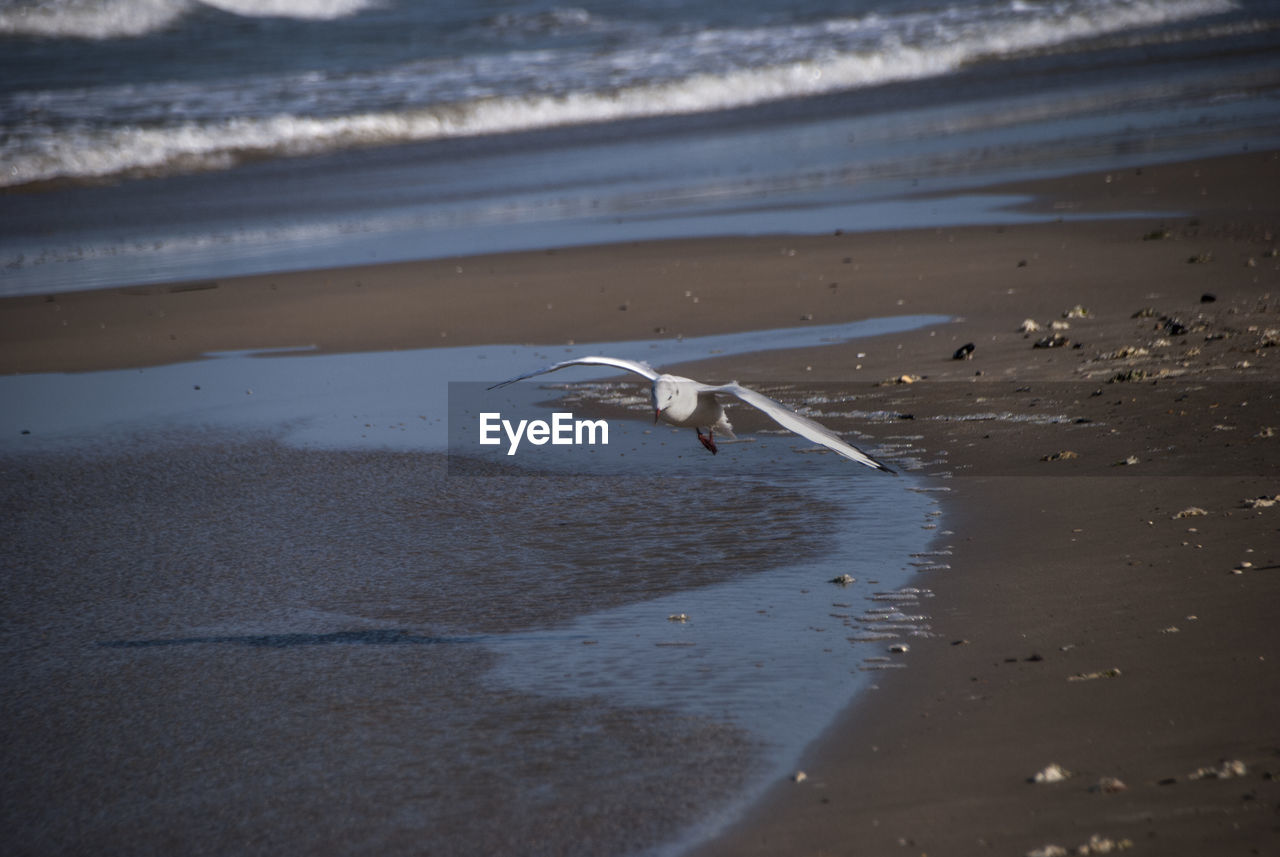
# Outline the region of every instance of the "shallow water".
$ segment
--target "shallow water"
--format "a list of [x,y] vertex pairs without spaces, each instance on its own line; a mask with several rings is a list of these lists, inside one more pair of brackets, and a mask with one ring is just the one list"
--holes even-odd
[[[460,355],[237,355],[155,370],[0,379],[0,391],[24,413],[33,433],[6,432],[3,467],[3,723],[15,740],[4,747],[3,830],[14,853],[121,847],[136,853],[298,853],[321,850],[450,854],[675,852],[726,824],[758,790],[788,773],[798,753],[869,681],[910,659],[886,648],[927,630],[928,594],[907,587],[937,531],[937,500],[913,475],[890,478],[781,435],[752,435],[707,456],[690,433],[658,430],[643,420],[611,418],[612,444],[582,458],[518,459],[513,468],[482,461],[467,471],[441,453],[444,435],[404,411],[404,368]],[[809,329],[657,344],[655,361],[841,338],[841,331]],[[486,381],[544,362],[546,349],[501,348],[474,359]],[[530,403],[558,393],[526,382],[501,391]],[[940,322],[915,318],[871,323],[863,332]],[[29,392],[42,382],[65,404],[59,406]],[[355,404],[378,421],[350,427]],[[196,376],[202,389],[171,401]]]
[[[683,715],[732,726],[760,744],[738,794],[712,808],[664,849],[669,854],[722,828],[769,784],[792,774],[797,756],[857,694],[872,685],[881,670],[905,667],[905,655],[892,653],[889,647],[929,633],[928,592],[911,587],[911,558],[932,546],[937,500],[911,488],[919,484],[912,476],[902,480],[862,479],[833,466],[835,456],[814,456],[813,466],[797,466],[790,448],[781,456],[764,445],[749,445],[730,459],[752,475],[710,488],[737,496],[784,487],[802,494],[801,508],[776,507],[778,516],[796,515],[798,542],[777,541],[766,570],[696,589],[654,594],[654,598],[580,616],[561,628],[525,635],[495,666],[488,679],[502,687],[572,699],[605,698],[630,709],[658,705]],[[742,531],[755,525],[745,519],[723,530],[698,530],[714,544],[754,537]],[[830,528],[810,536],[804,504],[821,503]],[[696,564],[698,557],[662,544],[657,549],[670,565]],[[687,508],[686,524],[701,528],[701,499]],[[846,573],[855,580],[849,584],[832,583]],[[892,609],[877,613],[891,597]]]
[[[83,373],[0,376],[0,450],[28,451],[68,443],[98,442],[141,429],[187,430],[192,428],[269,429],[283,431],[284,441],[301,446],[329,448],[445,449],[448,445],[448,396],[450,384],[475,383],[478,389],[552,362],[600,353],[648,361],[655,366],[748,352],[813,346],[946,323],[945,316],[918,315],[715,336],[559,346],[479,346],[331,355],[309,354],[305,349],[222,353],[197,361],[156,367]],[[589,380],[619,373],[583,367],[554,380]],[[502,402],[499,390],[491,401]]]

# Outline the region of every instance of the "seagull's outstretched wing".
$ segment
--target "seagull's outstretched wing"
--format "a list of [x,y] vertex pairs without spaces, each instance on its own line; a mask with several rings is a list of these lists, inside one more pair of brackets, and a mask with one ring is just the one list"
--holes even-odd
[[814,442],[830,449],[845,457],[870,467],[896,475],[895,471],[843,440],[839,435],[822,425],[795,412],[769,397],[736,383],[722,385],[700,385],[700,390],[732,395],[763,412],[785,428]]
[[490,390],[499,388],[532,377],[552,372],[564,368],[577,365],[601,365],[614,367],[638,374],[651,381],[655,380],[660,375],[646,363],[626,359],[603,356],[589,356],[563,361],[542,369],[527,373],[491,386]]

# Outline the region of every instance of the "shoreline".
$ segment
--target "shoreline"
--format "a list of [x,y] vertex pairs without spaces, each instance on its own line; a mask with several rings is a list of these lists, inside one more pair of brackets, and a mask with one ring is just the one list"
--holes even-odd
[[[1244,508],[1244,500],[1280,493],[1277,352],[1268,332],[1280,327],[1280,216],[1268,190],[1280,185],[1280,157],[1256,154],[1029,183],[1045,205],[1081,213],[1163,207],[1170,215],[911,231],[675,241],[583,248],[0,300],[0,373],[155,366],[215,351],[310,345],[324,352],[509,342],[614,341],[844,321],[913,312],[951,314],[953,323],[846,345],[697,361],[696,376],[790,385],[797,397],[827,385],[857,395],[858,412],[894,416],[830,422],[874,435],[913,434],[949,474],[945,523],[956,532],[950,570],[920,573],[921,584],[934,590],[933,638],[913,643],[907,670],[884,679],[805,753],[805,783],[779,782],[745,821],[691,854],[1021,853],[1053,843],[1073,850],[1095,834],[1165,854],[1240,853],[1277,846],[1280,697],[1280,615],[1280,506]],[[1040,348],[1017,328],[1026,319],[1067,322],[1062,347]],[[1026,781],[1052,762],[1076,773],[1064,782],[1041,786]],[[1225,761],[1243,761],[1244,776],[1190,778]],[[1104,776],[1124,781],[1121,791],[1095,790]],[[972,360],[952,360],[954,350],[974,342]],[[1076,305],[1089,309],[1084,318],[1061,317]]]
[[[199,359],[210,352],[306,347],[321,353],[507,343],[552,345],[573,340],[619,341],[723,333],[815,323],[836,323],[922,310],[972,318],[974,297],[988,314],[1000,311],[986,284],[1006,264],[1025,268],[1010,285],[1033,278],[1040,289],[1069,285],[1090,260],[1072,256],[1066,243],[1078,240],[1094,253],[1112,252],[1113,236],[1167,232],[1166,246],[1187,244],[1192,257],[1211,241],[1257,242],[1262,253],[1280,238],[1268,237],[1266,188],[1280,181],[1280,158],[1270,151],[988,187],[983,194],[1030,198],[1015,209],[1098,215],[1099,219],[846,233],[836,225],[826,234],[677,239],[561,248],[53,293],[0,297],[0,374],[143,367]],[[1168,294],[1201,282],[1189,268],[1170,267]],[[949,268],[916,264],[943,244],[956,260]],[[1200,227],[1198,210],[1224,219],[1210,229]],[[935,281],[942,275],[957,280],[950,290]],[[1260,197],[1237,201],[1252,190]]]

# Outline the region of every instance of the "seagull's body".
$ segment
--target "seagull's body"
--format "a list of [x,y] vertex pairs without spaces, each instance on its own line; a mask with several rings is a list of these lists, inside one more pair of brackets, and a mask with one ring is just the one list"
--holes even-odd
[[495,389],[529,378],[577,365],[599,365],[615,367],[643,376],[651,382],[651,394],[655,417],[674,426],[694,428],[701,443],[714,455],[717,451],[714,437],[716,432],[734,437],[718,394],[730,395],[760,410],[787,429],[861,464],[890,473],[894,471],[842,439],[836,433],[765,396],[736,382],[722,385],[710,385],[688,378],[659,372],[642,362],[604,356],[589,356],[564,361],[496,384],[488,389]]

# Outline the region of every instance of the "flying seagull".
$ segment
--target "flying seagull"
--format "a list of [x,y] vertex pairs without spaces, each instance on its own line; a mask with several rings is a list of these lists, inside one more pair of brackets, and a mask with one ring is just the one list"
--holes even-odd
[[854,461],[891,474],[895,471],[846,442],[834,432],[752,389],[742,386],[735,382],[722,385],[709,385],[687,378],[658,372],[644,362],[604,356],[588,356],[560,362],[545,368],[527,373],[491,386],[490,391],[522,380],[577,365],[599,365],[615,367],[643,376],[651,382],[651,395],[655,418],[679,427],[693,427],[702,445],[714,455],[717,451],[714,435],[717,430],[728,437],[735,437],[717,394],[731,395],[763,412],[785,428]]

